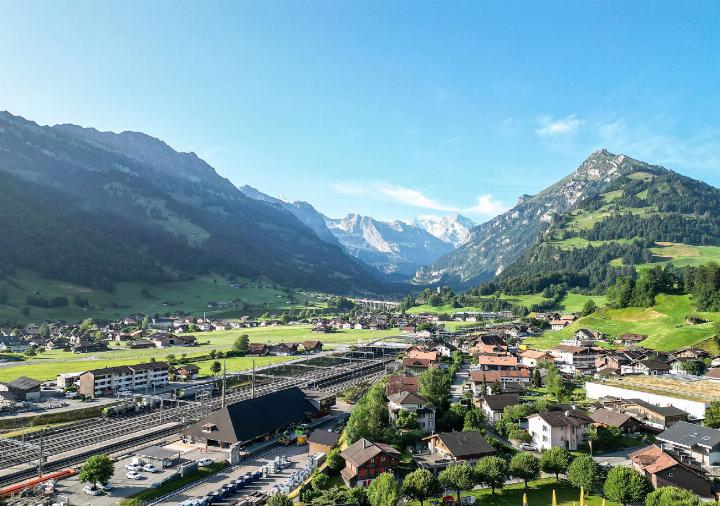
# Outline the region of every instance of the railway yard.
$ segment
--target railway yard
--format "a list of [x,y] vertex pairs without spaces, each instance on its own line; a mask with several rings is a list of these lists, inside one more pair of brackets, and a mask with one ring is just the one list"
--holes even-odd
[[[0,489],[5,489],[49,473],[79,466],[91,455],[104,453],[116,459],[120,459],[138,449],[150,445],[164,445],[181,442],[181,430],[226,405],[295,387],[299,387],[310,394],[337,394],[359,384],[371,382],[385,374],[387,365],[392,362],[392,351],[375,347],[357,351],[345,351],[304,357],[292,362],[266,366],[255,371],[244,371],[214,378],[185,391],[182,398],[167,393],[163,396],[141,395],[134,396],[151,407],[138,413],[92,418],[12,438],[0,437]],[[269,450],[273,450],[278,445],[270,445]]]

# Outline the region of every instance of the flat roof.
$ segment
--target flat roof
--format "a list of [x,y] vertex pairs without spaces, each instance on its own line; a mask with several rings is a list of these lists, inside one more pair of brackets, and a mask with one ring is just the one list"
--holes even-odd
[[174,450],[169,450],[165,448],[158,446],[154,445],[142,449],[137,451],[136,454],[141,457],[144,457],[158,459],[166,459],[179,457],[180,451]]
[[695,379],[673,375],[652,376],[638,375],[615,377],[590,381],[592,382],[641,392],[645,392],[708,403],[720,399],[720,383],[704,379]]

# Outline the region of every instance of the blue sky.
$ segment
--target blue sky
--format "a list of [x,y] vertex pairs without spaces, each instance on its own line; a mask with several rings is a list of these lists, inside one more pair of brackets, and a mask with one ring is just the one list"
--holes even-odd
[[196,152],[237,185],[250,184],[271,195],[308,201],[333,218],[356,211],[383,219],[410,219],[418,214],[460,212],[480,222],[513,205],[520,194],[533,194],[573,170],[592,151],[602,147],[671,168],[720,186],[720,2],[615,1],[591,2],[325,1],[123,1],[47,2],[0,1],[0,107],[43,124],[70,122],[112,131],[139,130],[163,139],[177,149]]

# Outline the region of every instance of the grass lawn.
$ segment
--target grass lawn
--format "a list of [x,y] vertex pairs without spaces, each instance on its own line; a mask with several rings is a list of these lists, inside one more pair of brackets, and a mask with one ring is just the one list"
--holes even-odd
[[[641,345],[663,351],[670,351],[701,342],[717,333],[714,322],[720,322],[720,313],[700,313],[693,310],[690,296],[658,295],[655,306],[651,308],[602,309],[591,315],[580,319],[572,325],[560,331],[546,331],[541,337],[528,339],[524,341],[529,345],[545,349],[555,346],[562,340],[572,336],[580,327],[600,331],[612,337],[616,337],[626,333],[635,333],[649,336]],[[698,325],[690,325],[685,322],[685,318],[693,313],[711,322]]]
[[720,262],[720,247],[716,246],[696,246],[674,243],[657,243],[657,247],[651,249],[655,262],[646,264],[637,265],[637,268],[646,268],[671,263],[677,267],[702,265],[711,261]]
[[[605,296],[589,296],[578,294],[568,293],[558,306],[557,310],[569,312],[573,312],[580,311],[588,299],[593,299],[599,307],[606,304],[607,300]],[[449,305],[438,306],[434,307],[426,304],[410,308],[407,312],[412,314],[423,313],[451,314],[457,312],[484,312],[481,308],[469,306],[459,308],[455,308]],[[521,295],[510,295],[502,294],[501,298],[512,304],[530,307],[545,300],[541,293]],[[446,322],[446,327],[450,330],[449,326],[451,322]]]
[[[279,311],[291,308],[322,307],[323,303],[306,293],[286,289],[267,281],[237,280],[242,285],[235,289],[221,276],[210,275],[197,277],[189,281],[153,285],[138,283],[117,283],[113,292],[108,292],[61,281],[49,280],[29,271],[19,271],[16,275],[0,280],[0,287],[7,292],[8,300],[5,305],[0,305],[0,321],[4,320],[25,322],[44,320],[59,320],[78,321],[88,317],[114,319],[135,313],[150,314],[171,312],[182,310],[196,315],[222,313],[224,317],[238,316],[239,310],[208,310],[208,302],[234,302],[247,310],[262,311]],[[59,296],[68,297],[69,305],[65,307],[51,308],[30,307],[30,315],[25,316],[20,312],[26,304],[26,296],[35,292],[47,299]],[[86,311],[72,302],[75,295],[89,299],[92,308]],[[140,295],[143,287],[149,291],[150,297]]]
[[[579,503],[579,490],[562,481],[558,483],[553,479],[545,479],[530,482],[527,492],[529,506],[550,506],[552,498],[552,491],[556,490],[558,506],[571,506],[575,503]],[[498,492],[493,496],[489,490],[480,490],[469,492],[463,492],[462,497],[472,495],[477,498],[476,503],[489,506],[521,506],[525,491],[523,483],[506,485],[503,490]],[[587,506],[600,506],[603,498],[596,496],[590,496],[585,498]],[[618,503],[607,501],[605,506],[618,506]],[[418,501],[410,503],[414,506],[420,506]]]
[[[366,341],[396,335],[397,331],[393,329],[380,331],[360,330],[346,330],[330,334],[316,334],[307,326],[280,326],[201,333],[195,333],[200,344],[192,347],[176,347],[133,350],[127,349],[124,345],[117,347],[111,345],[111,351],[94,353],[78,354],[56,350],[45,352],[30,360],[8,363],[0,368],[0,381],[9,381],[23,375],[43,381],[53,379],[60,373],[77,372],[104,367],[135,364],[146,362],[152,357],[159,361],[164,360],[168,354],[173,354],[179,359],[184,353],[189,358],[207,355],[210,350],[225,351],[231,349],[236,338],[243,333],[249,334],[251,342],[275,343],[282,342],[299,342],[311,339],[317,339],[328,345]],[[252,366],[252,359],[247,357],[228,358],[227,364],[229,372],[247,369]],[[256,366],[289,360],[296,357],[261,357],[256,359]],[[203,374],[209,373],[209,368],[213,361],[197,362]]]

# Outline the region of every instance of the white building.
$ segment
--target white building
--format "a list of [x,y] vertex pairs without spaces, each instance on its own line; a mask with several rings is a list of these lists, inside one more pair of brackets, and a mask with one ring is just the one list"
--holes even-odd
[[400,392],[389,396],[388,409],[390,422],[392,426],[396,425],[398,416],[401,411],[415,412],[418,424],[421,432],[425,434],[432,434],[435,430],[435,410],[429,407],[427,401],[423,398],[415,394],[407,392]]
[[552,411],[535,414],[528,417],[528,431],[532,438],[534,447],[539,451],[555,448],[563,448],[569,451],[575,451],[586,442],[588,429],[593,422],[591,418],[581,411],[573,410],[571,411]]

